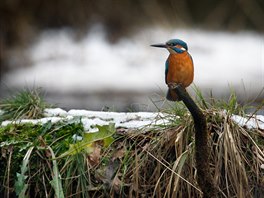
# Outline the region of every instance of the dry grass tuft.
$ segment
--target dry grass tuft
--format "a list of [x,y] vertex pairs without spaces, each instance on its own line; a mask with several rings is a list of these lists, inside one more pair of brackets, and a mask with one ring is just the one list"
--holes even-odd
[[[125,163],[127,167],[125,172],[116,173],[123,175],[125,186],[117,193],[128,197],[202,197],[202,193],[199,189],[197,182],[194,153],[194,131],[191,117],[187,112],[181,119],[182,123],[170,128],[159,129],[143,133],[129,133],[124,135],[124,140],[126,147],[131,149],[127,155],[131,157],[129,163]],[[204,111],[208,118],[208,131],[210,134],[210,146],[211,150],[210,155],[211,168],[213,175],[214,181],[219,190],[218,197],[260,197],[264,192],[264,182],[263,171],[260,167],[264,162],[264,156],[263,152],[264,146],[263,135],[263,131],[257,129],[249,130],[239,126],[231,120],[230,114],[215,110]]]

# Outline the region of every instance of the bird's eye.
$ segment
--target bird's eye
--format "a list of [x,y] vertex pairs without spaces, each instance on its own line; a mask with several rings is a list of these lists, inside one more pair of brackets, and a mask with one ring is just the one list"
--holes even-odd
[[169,43],[166,45],[170,46],[174,46],[174,44],[173,43]]

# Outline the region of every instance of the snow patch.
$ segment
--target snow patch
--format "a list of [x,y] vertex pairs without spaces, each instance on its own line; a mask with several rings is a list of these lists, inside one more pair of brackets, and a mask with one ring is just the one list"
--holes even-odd
[[60,108],[48,108],[44,110],[44,116],[47,117],[52,117],[56,116],[65,117],[67,115],[67,111],[64,110]]
[[63,119],[60,117],[46,117],[48,118],[34,119],[25,119],[13,121],[8,120],[4,121],[3,121],[1,125],[3,126],[7,126],[9,124],[22,124],[26,123],[39,124],[45,124],[50,121],[53,123],[55,123]]
[[231,119],[239,125],[243,127],[247,127],[249,129],[255,128],[264,129],[264,116],[260,115],[257,115],[251,118],[246,118],[236,115],[232,115]]
[[72,120],[80,116],[80,120],[84,127],[87,132],[97,132],[98,130],[95,125],[107,125],[114,122],[116,127],[131,128],[139,128],[156,124],[165,124],[169,121],[164,118],[164,115],[161,113],[156,113],[144,112],[132,113],[120,112],[122,113],[112,112],[91,111],[83,110],[71,110],[67,113],[64,109],[56,108],[54,109],[45,109],[45,116],[49,116],[44,118],[32,120],[33,119],[26,119],[14,121],[6,121],[2,122],[2,126],[5,126],[9,124],[21,124],[25,123],[40,124],[44,124],[50,121],[53,123],[60,122],[58,121]]
[[[169,121],[163,113],[141,112],[136,112],[131,113],[127,112],[105,112],[99,111],[77,110],[74,109],[67,112],[65,110],[58,108],[53,109],[45,109],[45,116],[49,116],[44,118],[32,120],[33,119],[26,119],[14,121],[5,121],[0,125],[5,126],[12,123],[15,124],[31,123],[34,124],[44,124],[51,120],[52,124],[60,121],[79,120],[83,123],[84,129],[88,132],[97,132],[98,130],[95,125],[107,125],[114,122],[116,127],[127,128],[140,128],[148,126],[160,125],[164,125],[169,122]],[[264,129],[264,116],[260,115],[256,115],[250,118],[246,118],[236,115],[232,115],[231,119],[239,125],[250,129],[255,128]],[[75,119],[79,117],[81,119]]]

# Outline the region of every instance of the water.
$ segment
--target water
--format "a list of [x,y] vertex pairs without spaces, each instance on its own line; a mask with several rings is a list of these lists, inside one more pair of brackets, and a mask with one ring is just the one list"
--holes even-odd
[[[149,44],[164,42],[172,38],[179,38],[185,40],[188,44],[190,53],[194,59],[195,73],[195,78],[194,82],[203,92],[207,93],[212,90],[216,98],[226,98],[231,89],[235,90],[242,101],[254,98],[264,88],[264,35],[252,32],[240,32],[236,33],[224,32],[213,32],[191,29],[178,29],[164,30],[160,28],[149,28],[141,31],[129,38],[120,39],[118,43],[112,44],[107,41],[102,27],[98,24],[82,39],[76,40],[70,30],[50,31],[43,32],[37,41],[26,52],[29,62],[18,70],[14,70],[6,75],[3,80],[4,84],[9,88],[29,86],[41,87],[45,90],[48,101],[55,103],[66,108],[82,108],[99,110],[105,107],[118,110],[132,109],[141,110],[156,110],[150,99],[154,95],[155,101],[157,94],[162,101],[166,88],[164,81],[164,63],[168,55],[167,50],[151,48]],[[161,101],[159,105],[165,105]]]

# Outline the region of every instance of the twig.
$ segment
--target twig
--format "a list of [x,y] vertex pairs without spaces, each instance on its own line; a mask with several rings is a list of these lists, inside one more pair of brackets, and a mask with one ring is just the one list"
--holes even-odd
[[195,153],[197,172],[198,179],[198,183],[200,187],[203,192],[203,197],[206,198],[216,198],[217,191],[216,190],[215,184],[213,183],[213,179],[211,173],[210,175],[209,157],[208,136],[206,119],[202,112],[195,103],[189,95],[181,85],[177,85],[173,87],[173,88],[180,100],[182,100],[192,115],[194,121],[195,131]]

